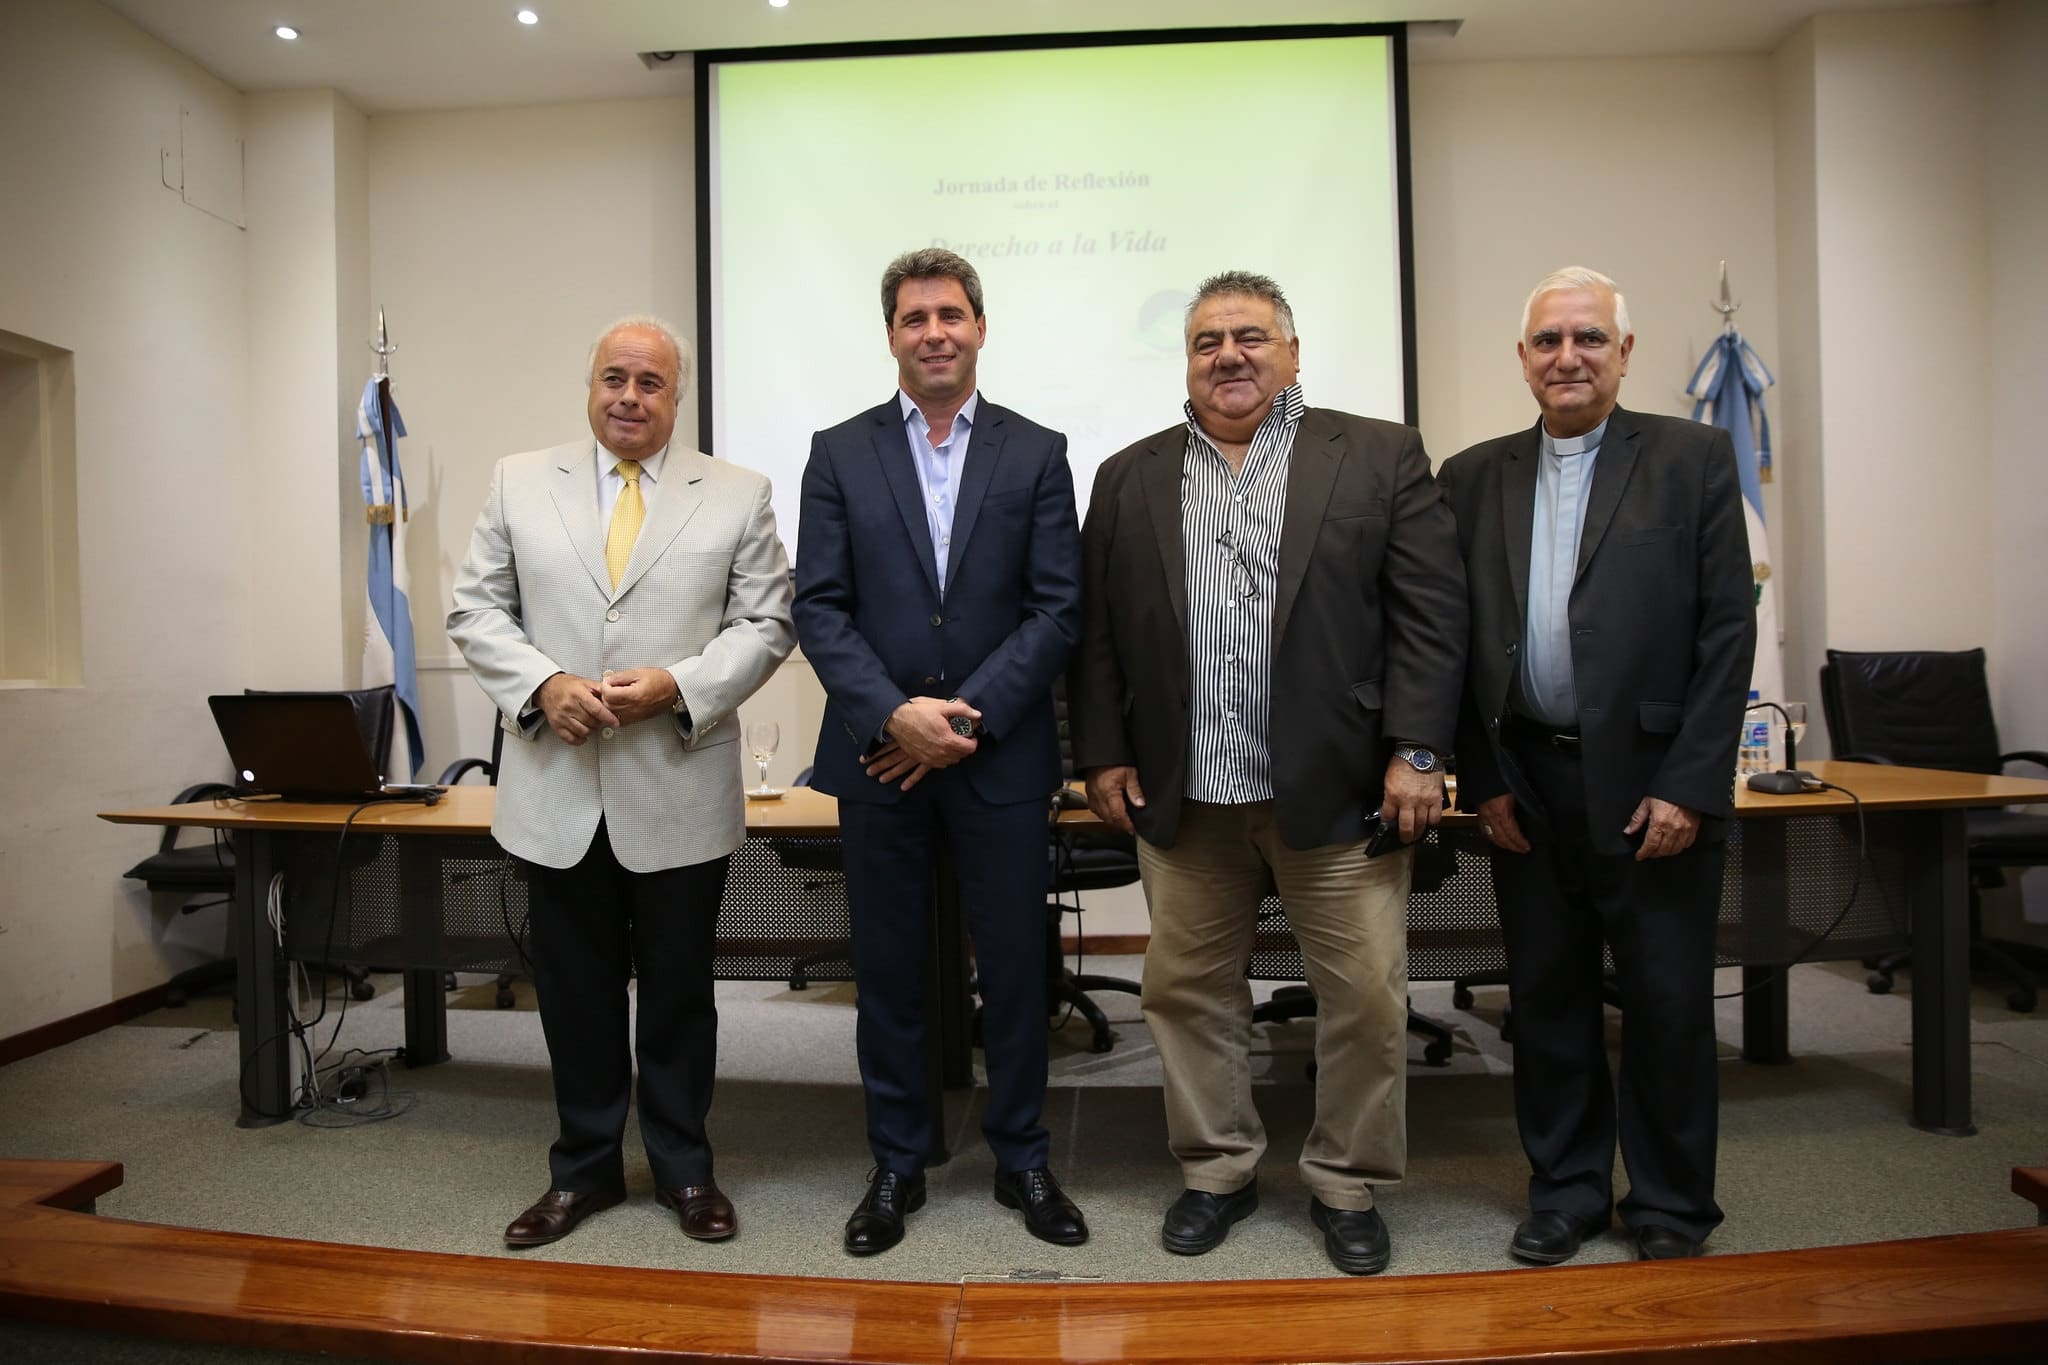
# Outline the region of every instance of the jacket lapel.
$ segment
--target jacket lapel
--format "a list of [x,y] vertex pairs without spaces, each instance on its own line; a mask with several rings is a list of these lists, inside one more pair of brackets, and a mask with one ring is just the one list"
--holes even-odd
[[1274,605],[1273,638],[1276,643],[1282,638],[1305,575],[1344,452],[1341,431],[1312,408],[1304,416],[1290,456],[1277,567],[1277,597]]
[[934,550],[905,426],[898,400],[893,399],[870,412],[873,422],[871,441],[878,465],[899,509],[911,545],[935,598],[941,595]]
[[610,578],[604,555],[605,530],[599,524],[598,504],[593,443],[560,446],[557,451],[557,469],[551,493],[569,540],[598,589],[609,598],[611,594]]
[[1139,486],[1149,511],[1162,563],[1165,584],[1175,620],[1186,640],[1188,609],[1183,532],[1182,478],[1186,444],[1184,428],[1163,433],[1145,453],[1139,472]]
[[1539,427],[1531,427],[1510,449],[1501,469],[1503,526],[1506,562],[1516,607],[1516,619],[1525,629],[1528,617],[1528,586],[1535,493],[1540,457]]
[[1612,520],[1621,500],[1638,454],[1639,429],[1628,413],[1617,407],[1612,412],[1598,453],[1582,531],[1574,581],[1583,576]]
[[708,458],[698,452],[671,446],[663,463],[661,483],[652,512],[643,525],[613,598],[623,596],[660,558],[702,504],[701,486]]
[[956,576],[978,517],[979,510],[992,479],[1006,434],[1001,409],[983,399],[978,405],[976,423],[970,435],[954,516],[948,560],[950,576]]

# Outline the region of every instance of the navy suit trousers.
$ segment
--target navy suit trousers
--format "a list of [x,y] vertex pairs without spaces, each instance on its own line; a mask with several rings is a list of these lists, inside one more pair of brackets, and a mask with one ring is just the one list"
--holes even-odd
[[927,1093],[925,1038],[938,1002],[926,1000],[935,866],[944,848],[958,877],[961,907],[977,959],[988,1092],[981,1125],[1001,1171],[1018,1171],[1048,1165],[1048,1134],[1040,1121],[1049,1064],[1046,941],[1049,831],[1048,801],[989,804],[976,795],[961,766],[932,772],[894,804],[840,803],[857,1002],[857,1053],[864,1087],[869,1142],[877,1166],[906,1176],[921,1171],[933,1147],[936,1122]]

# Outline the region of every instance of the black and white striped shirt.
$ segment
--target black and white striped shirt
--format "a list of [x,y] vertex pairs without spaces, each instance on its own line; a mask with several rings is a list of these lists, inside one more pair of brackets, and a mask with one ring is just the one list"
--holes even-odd
[[1187,799],[1230,805],[1271,799],[1273,791],[1268,741],[1272,698],[1273,619],[1279,547],[1291,451],[1306,403],[1297,383],[1276,394],[1271,410],[1254,433],[1241,472],[1235,473],[1187,408],[1188,435],[1182,478],[1183,535],[1192,688]]

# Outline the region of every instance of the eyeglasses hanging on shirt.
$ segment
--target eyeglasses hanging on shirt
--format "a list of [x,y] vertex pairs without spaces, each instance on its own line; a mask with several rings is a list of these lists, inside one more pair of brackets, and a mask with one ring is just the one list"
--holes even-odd
[[1215,539],[1231,569],[1233,588],[1242,600],[1251,601],[1260,596],[1256,580],[1238,548],[1233,531],[1227,530]]

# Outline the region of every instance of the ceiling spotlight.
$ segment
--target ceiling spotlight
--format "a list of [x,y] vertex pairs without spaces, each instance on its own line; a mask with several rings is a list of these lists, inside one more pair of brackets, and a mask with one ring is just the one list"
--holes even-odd
[[516,18],[521,24],[530,26],[538,24],[539,19],[538,15],[533,9],[522,9],[517,11]]
[[788,6],[790,0],[769,0],[770,6],[776,8],[783,8]]
[[278,25],[274,31],[277,37],[283,40],[290,41],[297,40],[300,36],[300,30],[288,25]]

